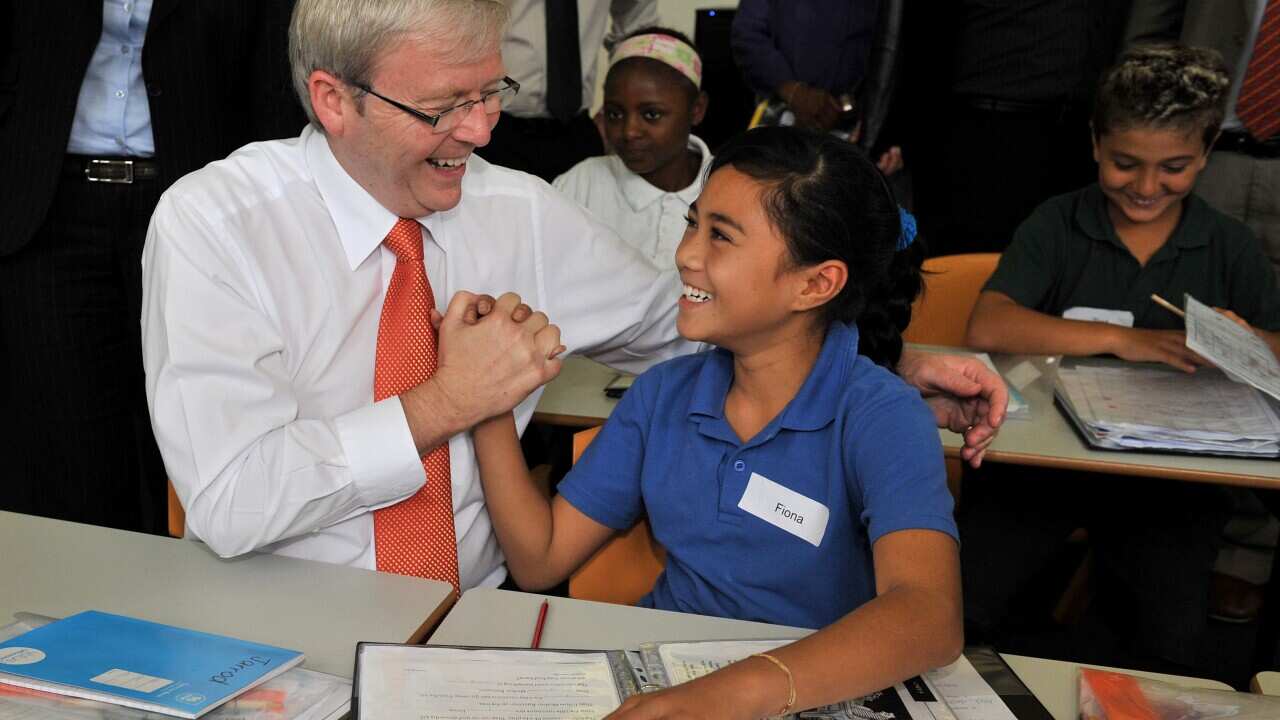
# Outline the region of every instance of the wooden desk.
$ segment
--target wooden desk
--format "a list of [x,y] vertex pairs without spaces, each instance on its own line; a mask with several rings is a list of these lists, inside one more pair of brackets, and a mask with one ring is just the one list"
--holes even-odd
[[8,623],[16,611],[59,617],[94,609],[301,650],[307,657],[305,667],[348,678],[352,675],[355,643],[362,640],[402,642],[418,640],[453,604],[450,584],[273,555],[249,555],[229,560],[219,559],[204,544],[4,512],[0,516],[0,624]]
[[1274,696],[1280,696],[1280,672],[1272,671],[1264,671],[1256,674],[1251,681],[1251,690],[1256,693]]
[[[806,631],[795,628],[553,597],[542,635],[542,647],[574,649],[633,649],[646,640],[694,640],[793,637]],[[504,647],[527,647],[543,596],[491,589],[467,590],[430,638],[428,644],[476,645]],[[1011,655],[1003,657],[1057,720],[1077,720],[1077,664]],[[1149,673],[1131,673],[1192,687],[1232,689],[1216,681]]]
[[560,374],[546,387],[535,408],[533,420],[542,423],[577,428],[584,428],[602,425],[619,401],[606,396],[603,391],[605,386],[617,376],[618,372],[602,364],[581,356],[571,356],[564,361]]
[[[986,455],[988,461],[1033,466],[1063,468],[1120,475],[1132,475],[1257,488],[1280,489],[1280,463],[1272,459],[1253,459],[1133,452],[1098,451],[1088,448],[1053,402],[1052,383],[1053,361],[1042,356],[998,356],[993,356],[998,369],[1005,373],[1024,362],[1030,362],[1041,373],[1040,377],[1021,390],[1031,409],[1029,419],[1008,419]],[[534,420],[551,424],[585,428],[602,424],[618,402],[603,395],[603,388],[617,373],[608,367],[582,357],[570,357],[565,363],[561,373],[545,390],[535,410]],[[958,457],[963,444],[960,435],[944,430],[938,430],[947,457]],[[936,352],[965,351],[934,346],[911,346],[917,349]]]

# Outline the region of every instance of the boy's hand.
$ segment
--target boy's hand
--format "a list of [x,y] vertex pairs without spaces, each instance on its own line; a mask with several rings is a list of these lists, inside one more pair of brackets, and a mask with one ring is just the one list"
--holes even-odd
[[1112,353],[1125,360],[1141,362],[1161,362],[1188,373],[1194,372],[1197,367],[1209,364],[1201,356],[1186,347],[1185,331],[1140,329],[1113,326],[1119,333],[1118,341]]
[[1213,309],[1234,322],[1243,328],[1251,332],[1256,334],[1256,330],[1245,320],[1232,311],[1222,308],[1214,307]]

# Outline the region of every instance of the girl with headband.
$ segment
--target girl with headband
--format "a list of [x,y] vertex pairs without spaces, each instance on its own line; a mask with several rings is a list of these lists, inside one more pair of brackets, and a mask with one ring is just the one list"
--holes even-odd
[[684,229],[684,218],[690,203],[697,197],[711,154],[705,143],[690,132],[702,120],[709,100],[701,90],[702,61],[692,43],[678,31],[649,27],[630,36],[615,47],[604,86],[603,120],[605,136],[614,154],[585,160],[555,180],[553,185],[588,209],[658,266],[671,267],[675,249]]

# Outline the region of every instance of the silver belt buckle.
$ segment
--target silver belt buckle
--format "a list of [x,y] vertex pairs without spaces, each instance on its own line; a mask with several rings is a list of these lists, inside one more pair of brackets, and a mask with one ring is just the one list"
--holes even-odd
[[118,184],[132,184],[134,181],[133,160],[109,160],[93,159],[85,169],[86,178],[90,182],[100,182]]

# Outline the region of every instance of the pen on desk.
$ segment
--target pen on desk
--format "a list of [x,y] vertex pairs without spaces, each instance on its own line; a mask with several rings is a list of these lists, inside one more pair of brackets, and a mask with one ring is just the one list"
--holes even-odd
[[1180,317],[1185,319],[1185,312],[1163,298],[1157,294],[1152,293],[1150,297],[1157,304]]
[[541,605],[536,622],[530,647],[535,650],[540,647],[540,641],[549,606],[549,601],[544,599]]

